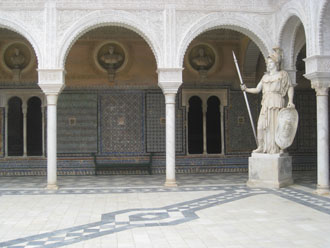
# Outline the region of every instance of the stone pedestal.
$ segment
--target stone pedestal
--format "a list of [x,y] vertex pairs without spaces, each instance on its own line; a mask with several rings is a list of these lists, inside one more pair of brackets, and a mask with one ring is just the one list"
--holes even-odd
[[292,158],[286,154],[268,154],[252,153],[252,155],[249,159],[249,178],[246,186],[253,187],[278,188],[284,187],[293,184],[292,173]]

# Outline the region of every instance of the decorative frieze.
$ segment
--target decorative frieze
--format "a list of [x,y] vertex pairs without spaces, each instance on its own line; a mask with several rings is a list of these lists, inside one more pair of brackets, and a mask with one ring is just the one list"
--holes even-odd
[[314,81],[316,80],[312,81],[312,88],[315,89],[317,97],[318,96],[328,96],[329,87],[330,83],[330,81],[325,82],[319,81]]

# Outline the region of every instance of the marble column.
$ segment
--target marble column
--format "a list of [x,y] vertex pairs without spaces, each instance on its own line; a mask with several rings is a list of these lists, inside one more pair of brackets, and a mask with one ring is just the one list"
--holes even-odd
[[317,186],[316,193],[323,195],[329,195],[330,191],[329,190],[329,128],[328,111],[329,113],[328,104],[328,92],[330,85],[330,66],[329,68],[330,55],[313,55],[304,59],[306,67],[306,73],[304,76],[311,81],[311,86],[316,92],[317,114]]
[[45,154],[45,108],[43,104],[42,104],[41,108],[42,118],[42,155],[44,158]]
[[40,88],[41,88],[46,96],[47,104],[47,189],[55,190],[58,189],[57,182],[57,103],[58,97],[60,93],[64,87],[64,76],[65,72],[64,69],[38,69],[39,83]]
[[177,186],[175,174],[175,125],[175,100],[177,92],[179,88],[182,83],[182,68],[158,68],[157,72],[158,74],[158,85],[162,90],[165,97],[166,111],[166,177],[165,186],[170,187]]
[[175,176],[175,102],[176,94],[174,93],[165,93],[166,115],[166,177],[165,186],[177,186]]
[[190,109],[189,101],[186,105],[186,117],[184,125],[186,130],[186,152],[188,156],[189,154],[189,127],[188,123],[189,117],[189,109],[190,111],[189,107]]
[[323,195],[324,194],[329,194],[329,137],[328,102],[328,87],[314,87],[316,92],[317,110],[317,186],[316,193]]
[[46,94],[47,102],[47,188],[50,189],[57,189],[57,133],[57,103],[58,95],[56,94]]

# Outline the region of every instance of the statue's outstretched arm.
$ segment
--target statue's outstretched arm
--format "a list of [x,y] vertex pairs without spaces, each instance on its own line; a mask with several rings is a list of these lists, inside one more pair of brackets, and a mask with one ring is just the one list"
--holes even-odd
[[241,89],[244,91],[246,91],[246,92],[255,94],[259,93],[262,89],[262,82],[259,82],[259,83],[256,88],[247,88],[245,84],[243,85],[241,85]]

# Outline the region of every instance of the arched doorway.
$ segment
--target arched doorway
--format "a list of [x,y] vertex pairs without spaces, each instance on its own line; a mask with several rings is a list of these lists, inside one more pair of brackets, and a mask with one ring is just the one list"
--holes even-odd
[[220,154],[221,152],[221,123],[220,102],[217,96],[212,96],[208,98],[207,102],[206,123],[207,145],[207,153],[210,154]]
[[203,152],[203,118],[202,103],[201,99],[197,96],[194,96],[189,99],[188,126],[188,153],[191,154],[202,154]]
[[[1,94],[1,98],[6,99],[7,105],[0,108],[0,112],[5,112],[5,120],[0,125],[1,130],[9,130],[4,132],[4,139],[0,139],[1,147],[4,140],[3,148],[4,146],[6,149],[5,156],[27,156],[27,140],[26,129],[27,105],[27,99],[34,95],[42,95],[42,91],[38,88],[37,61],[37,53],[40,59],[40,54],[35,52],[36,45],[34,42],[34,48],[26,38],[14,31],[4,28],[0,28],[0,37],[2,54],[2,58],[0,70],[1,76],[0,82]],[[25,166],[29,166],[29,162],[27,162]],[[22,28],[18,27],[18,31]],[[31,38],[28,34],[28,38],[31,39]]]
[[7,149],[8,147],[8,156],[22,156],[23,154],[23,145],[24,147],[23,141],[24,143],[23,136],[23,118],[22,105],[22,101],[20,98],[16,97],[12,97],[8,102],[8,144]]
[[39,156],[43,155],[43,142],[42,133],[43,129],[42,114],[42,103],[39,97],[33,97],[28,100],[27,105],[27,155],[30,156]]
[[[164,146],[164,137],[158,138],[158,135],[163,135],[164,125],[162,121],[165,117],[164,112],[164,101],[163,96],[157,85],[156,62],[153,52],[147,42],[137,33],[127,28],[115,26],[106,26],[93,29],[79,37],[69,51],[66,61],[66,87],[59,97],[58,106],[58,151],[61,158],[95,154],[96,160],[104,164],[121,164],[126,165],[143,161],[147,159],[150,152],[163,152]],[[142,171],[119,167],[101,171],[97,169],[97,174],[128,173],[144,173]]]
[[[201,115],[203,119],[202,125],[203,151],[199,162],[207,167],[211,157],[213,165],[220,171],[223,169],[218,164],[230,163],[238,165],[242,162],[230,162],[239,159],[224,159],[227,157],[242,157],[242,154],[247,154],[256,147],[254,138],[243,96],[240,88],[237,74],[232,55],[233,50],[238,58],[244,81],[250,87],[255,87],[263,74],[265,67],[263,56],[258,47],[250,38],[243,34],[229,29],[215,29],[203,33],[198,36],[192,41],[187,50],[185,55],[184,64],[182,92],[182,105],[185,106],[188,113],[188,120],[187,124],[188,134],[188,155],[191,154],[189,138],[191,122],[189,118],[191,105],[187,100],[193,95],[201,99]],[[251,95],[249,98],[251,108],[256,124],[260,104],[259,95]]]

